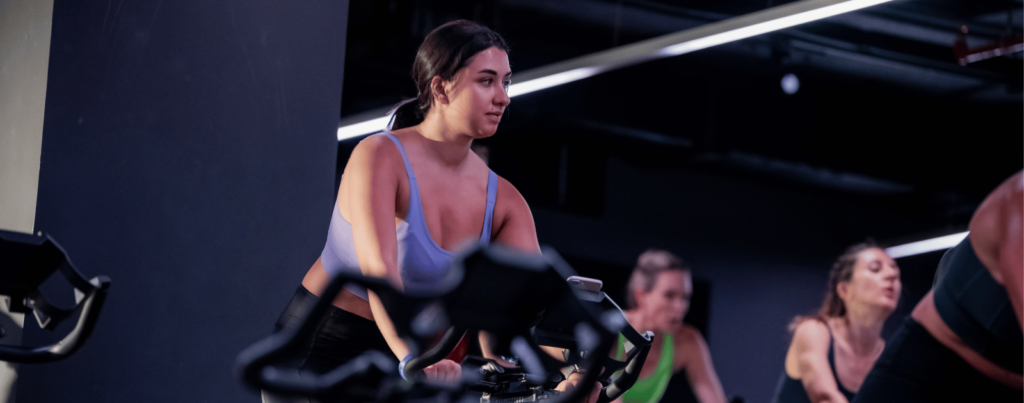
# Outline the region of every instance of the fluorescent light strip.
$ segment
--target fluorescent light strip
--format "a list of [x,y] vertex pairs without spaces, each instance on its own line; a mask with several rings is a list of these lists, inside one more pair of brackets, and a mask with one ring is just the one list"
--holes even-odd
[[340,141],[366,134],[373,133],[384,130],[387,126],[391,119],[390,115],[382,117],[342,127],[340,127],[337,132],[338,140]]
[[898,258],[910,256],[951,248],[963,241],[967,237],[968,232],[954,234],[940,237],[887,248],[886,251],[892,258]]
[[821,19],[887,2],[891,0],[853,0],[841,3],[783,17],[736,29],[680,43],[663,48],[660,53],[665,56],[675,56],[739,40]]
[[[587,78],[598,73],[598,69],[593,67],[587,67],[566,71],[510,85],[507,96],[512,97]],[[336,133],[339,141],[385,130],[391,119],[390,115],[350,125],[340,127]]]
[[[513,97],[587,78],[603,72],[658,58],[680,55],[786,28],[887,2],[892,0],[852,0],[833,2],[836,0],[805,0],[733,18],[648,40],[615,48],[517,74],[521,77],[542,75],[510,86],[508,96]],[[384,130],[390,120],[389,116],[379,117],[383,110],[345,119],[358,122],[338,129],[338,141]],[[765,18],[770,19],[729,30],[731,25],[750,23]],[[658,42],[672,43],[670,38],[677,38],[676,43],[666,46]],[[796,13],[773,18],[774,14],[795,12]],[[701,36],[700,32],[723,30]],[[680,36],[695,36],[699,37],[683,40]],[[797,10],[808,7],[812,8],[801,13]],[[360,117],[373,117],[365,121],[360,121]]]
[[508,96],[513,97],[540,90],[564,84],[593,76],[599,72],[597,68],[593,67],[585,67],[534,79],[520,83],[513,84],[509,87]]

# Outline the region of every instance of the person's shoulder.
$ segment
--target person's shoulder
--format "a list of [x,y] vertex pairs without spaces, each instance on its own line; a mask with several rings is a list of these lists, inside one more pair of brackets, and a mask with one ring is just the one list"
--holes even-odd
[[826,323],[816,318],[805,318],[795,325],[793,336],[793,344],[804,348],[817,349],[823,346],[827,348],[831,338],[831,333]]
[[376,134],[367,137],[360,141],[353,150],[349,160],[361,161],[373,167],[388,166],[399,164],[404,165],[401,153],[396,144],[384,134]]
[[704,337],[698,329],[688,324],[684,324],[672,332],[673,340],[673,346],[678,350],[701,349],[706,343]]
[[673,332],[673,340],[674,344],[700,342],[704,342],[704,338],[698,329],[688,324],[684,324]]
[[500,175],[496,175],[497,179],[496,204],[496,208],[507,214],[532,214],[526,200],[514,185]]
[[674,366],[675,370],[679,370],[706,359],[709,352],[705,339],[699,330],[691,325],[684,324],[672,332],[672,341],[674,352]]

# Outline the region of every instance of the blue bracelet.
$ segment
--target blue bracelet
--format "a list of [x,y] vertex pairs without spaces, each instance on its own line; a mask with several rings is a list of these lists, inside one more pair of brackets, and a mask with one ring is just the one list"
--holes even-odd
[[405,367],[408,361],[412,358],[412,354],[408,354],[407,356],[400,361],[398,368],[400,375],[401,376],[403,380],[408,380],[406,375],[405,372]]

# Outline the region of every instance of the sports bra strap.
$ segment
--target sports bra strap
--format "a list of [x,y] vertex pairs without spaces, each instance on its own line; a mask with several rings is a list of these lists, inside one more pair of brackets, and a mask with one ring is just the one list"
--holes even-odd
[[391,141],[393,141],[401,153],[408,177],[409,177],[410,181],[415,182],[415,176],[405,150],[400,141],[392,134],[387,132],[382,133],[387,136]]
[[481,243],[485,244],[489,243],[492,231],[493,212],[496,200],[497,180],[497,176],[494,171],[489,171],[487,190],[487,199],[485,219],[482,232],[480,239]]

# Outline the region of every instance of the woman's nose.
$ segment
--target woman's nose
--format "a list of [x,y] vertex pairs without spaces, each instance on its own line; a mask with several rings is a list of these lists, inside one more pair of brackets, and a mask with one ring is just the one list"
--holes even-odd
[[511,101],[506,87],[501,87],[494,101],[495,104],[503,107],[508,105]]

